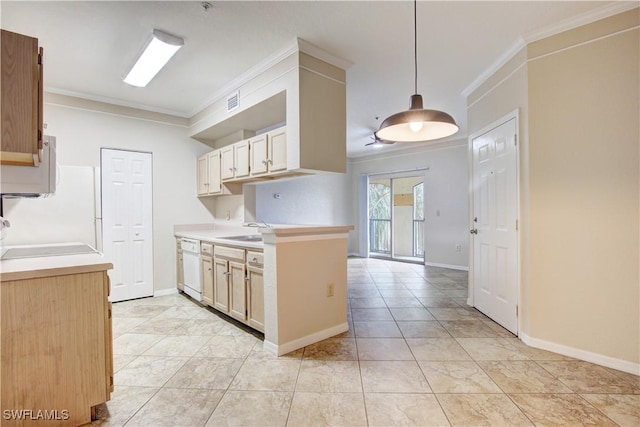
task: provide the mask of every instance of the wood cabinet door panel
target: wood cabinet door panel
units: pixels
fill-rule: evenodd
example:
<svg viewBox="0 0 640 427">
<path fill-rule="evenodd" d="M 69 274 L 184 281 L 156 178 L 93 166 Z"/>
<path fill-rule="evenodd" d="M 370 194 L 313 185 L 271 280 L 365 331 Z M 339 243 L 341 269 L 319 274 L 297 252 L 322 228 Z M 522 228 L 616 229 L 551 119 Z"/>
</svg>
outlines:
<svg viewBox="0 0 640 427">
<path fill-rule="evenodd" d="M 40 93 L 41 81 L 41 64 L 39 64 L 38 39 L 2 30 L 1 35 L 1 77 L 0 110 L 1 114 L 0 127 L 2 153 L 2 164 L 8 164 L 37 165 L 42 142 L 41 107 L 42 94 Z"/>
<path fill-rule="evenodd" d="M 234 150 L 233 146 L 228 146 L 221 149 L 221 179 L 226 180 L 233 179 L 235 175 L 234 174 L 235 163 L 234 158 Z"/>
<path fill-rule="evenodd" d="M 215 308 L 225 313 L 229 313 L 229 291 L 228 268 L 228 261 L 222 259 L 214 258 L 214 308 Z"/>
<path fill-rule="evenodd" d="M 197 158 L 197 195 L 200 196 L 208 194 L 208 185 L 209 187 L 208 178 L 208 162 L 207 157 L 208 156 L 204 155 Z"/>
<path fill-rule="evenodd" d="M 202 301 L 210 306 L 214 306 L 214 279 L 213 262 L 213 258 L 207 256 L 203 256 L 201 260 L 202 268 Z"/>
<path fill-rule="evenodd" d="M 256 176 L 268 173 L 268 150 L 267 135 L 264 134 L 250 139 L 251 167 L 251 175 Z"/>
<path fill-rule="evenodd" d="M 286 128 L 280 128 L 269 133 L 269 168 L 270 172 L 282 171 L 287 169 L 287 145 Z"/>
<path fill-rule="evenodd" d="M 233 146 L 235 158 L 234 178 L 241 178 L 249 176 L 249 166 L 250 160 L 249 151 L 249 141 L 245 140 L 234 144 Z"/>
<path fill-rule="evenodd" d="M 222 192 L 221 179 L 221 164 L 220 153 L 218 150 L 208 153 L 207 157 L 208 163 L 208 194 L 216 194 Z"/>
<path fill-rule="evenodd" d="M 246 277 L 245 270 L 245 264 L 237 262 L 229 262 L 230 282 L 230 295 L 231 299 L 230 304 L 230 314 L 234 317 L 242 321 L 245 321 L 247 317 L 246 290 L 246 285 L 245 281 Z"/>
<path fill-rule="evenodd" d="M 252 327 L 264 333 L 264 293 L 263 270 L 261 269 L 249 266 L 247 270 L 248 282 L 247 301 L 248 299 L 248 324 Z"/>
</svg>

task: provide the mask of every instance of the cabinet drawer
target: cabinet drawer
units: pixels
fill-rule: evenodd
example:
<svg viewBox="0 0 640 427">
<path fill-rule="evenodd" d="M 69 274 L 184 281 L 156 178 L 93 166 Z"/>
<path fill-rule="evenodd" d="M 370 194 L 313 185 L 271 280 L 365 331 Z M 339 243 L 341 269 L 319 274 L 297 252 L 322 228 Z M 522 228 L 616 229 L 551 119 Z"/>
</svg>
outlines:
<svg viewBox="0 0 640 427">
<path fill-rule="evenodd" d="M 264 254 L 261 252 L 247 251 L 247 263 L 252 266 L 263 268 L 264 262 Z"/>
<path fill-rule="evenodd" d="M 213 244 L 209 243 L 202 242 L 201 245 L 201 253 L 204 254 L 211 256 L 213 256 L 214 252 L 213 248 Z"/>
<path fill-rule="evenodd" d="M 243 249 L 234 248 L 216 245 L 214 248 L 214 256 L 217 258 L 223 258 L 235 261 L 244 262 L 245 260 L 245 250 Z"/>
</svg>

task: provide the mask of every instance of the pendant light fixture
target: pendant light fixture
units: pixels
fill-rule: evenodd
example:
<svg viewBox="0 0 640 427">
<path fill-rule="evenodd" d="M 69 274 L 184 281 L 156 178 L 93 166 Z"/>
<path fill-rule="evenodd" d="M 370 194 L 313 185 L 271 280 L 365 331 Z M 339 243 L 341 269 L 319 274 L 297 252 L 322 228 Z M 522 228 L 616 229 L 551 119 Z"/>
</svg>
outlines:
<svg viewBox="0 0 640 427">
<path fill-rule="evenodd" d="M 409 110 L 394 114 L 385 119 L 375 133 L 376 139 L 399 142 L 419 142 L 432 140 L 446 137 L 456 133 L 459 129 L 454 119 L 447 113 L 437 110 L 424 109 L 422 97 L 417 92 L 417 0 L 414 0 L 414 95 L 411 96 L 411 101 Z"/>
</svg>

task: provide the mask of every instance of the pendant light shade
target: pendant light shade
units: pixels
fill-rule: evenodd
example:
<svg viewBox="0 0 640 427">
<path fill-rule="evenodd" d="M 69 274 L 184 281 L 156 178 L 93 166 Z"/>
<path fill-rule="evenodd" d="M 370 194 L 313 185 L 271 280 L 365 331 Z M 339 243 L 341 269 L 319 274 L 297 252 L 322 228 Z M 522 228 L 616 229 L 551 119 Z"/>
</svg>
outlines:
<svg viewBox="0 0 640 427">
<path fill-rule="evenodd" d="M 411 96 L 411 105 L 409 110 L 394 114 L 385 119 L 381 124 L 379 129 L 375 133 L 375 137 L 382 140 L 401 142 L 420 142 L 443 138 L 454 134 L 460 129 L 451 115 L 438 110 L 423 109 L 423 103 L 422 96 L 417 93 L 417 0 L 414 0 L 414 95 Z"/>
<path fill-rule="evenodd" d="M 453 117 L 442 111 L 426 109 L 422 109 L 422 96 L 417 94 L 411 97 L 411 107 L 409 110 L 394 114 L 384 120 L 375 134 L 377 138 L 384 140 L 400 142 L 416 142 L 427 141 L 446 137 L 456 133 L 459 129 Z"/>
</svg>

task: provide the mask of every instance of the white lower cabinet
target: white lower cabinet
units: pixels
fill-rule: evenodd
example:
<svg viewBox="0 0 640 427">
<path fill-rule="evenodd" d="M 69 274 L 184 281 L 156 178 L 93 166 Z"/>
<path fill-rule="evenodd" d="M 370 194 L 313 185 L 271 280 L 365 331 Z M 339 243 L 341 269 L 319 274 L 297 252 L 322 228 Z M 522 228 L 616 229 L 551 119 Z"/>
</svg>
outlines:
<svg viewBox="0 0 640 427">
<path fill-rule="evenodd" d="M 247 251 L 247 324 L 257 330 L 264 332 L 264 286 L 263 263 L 263 252 Z"/>
<path fill-rule="evenodd" d="M 213 256 L 213 245 L 206 243 L 201 243 L 201 253 L 202 289 L 202 302 L 211 306 L 214 302 L 213 298 L 214 292 L 214 287 Z"/>
</svg>

